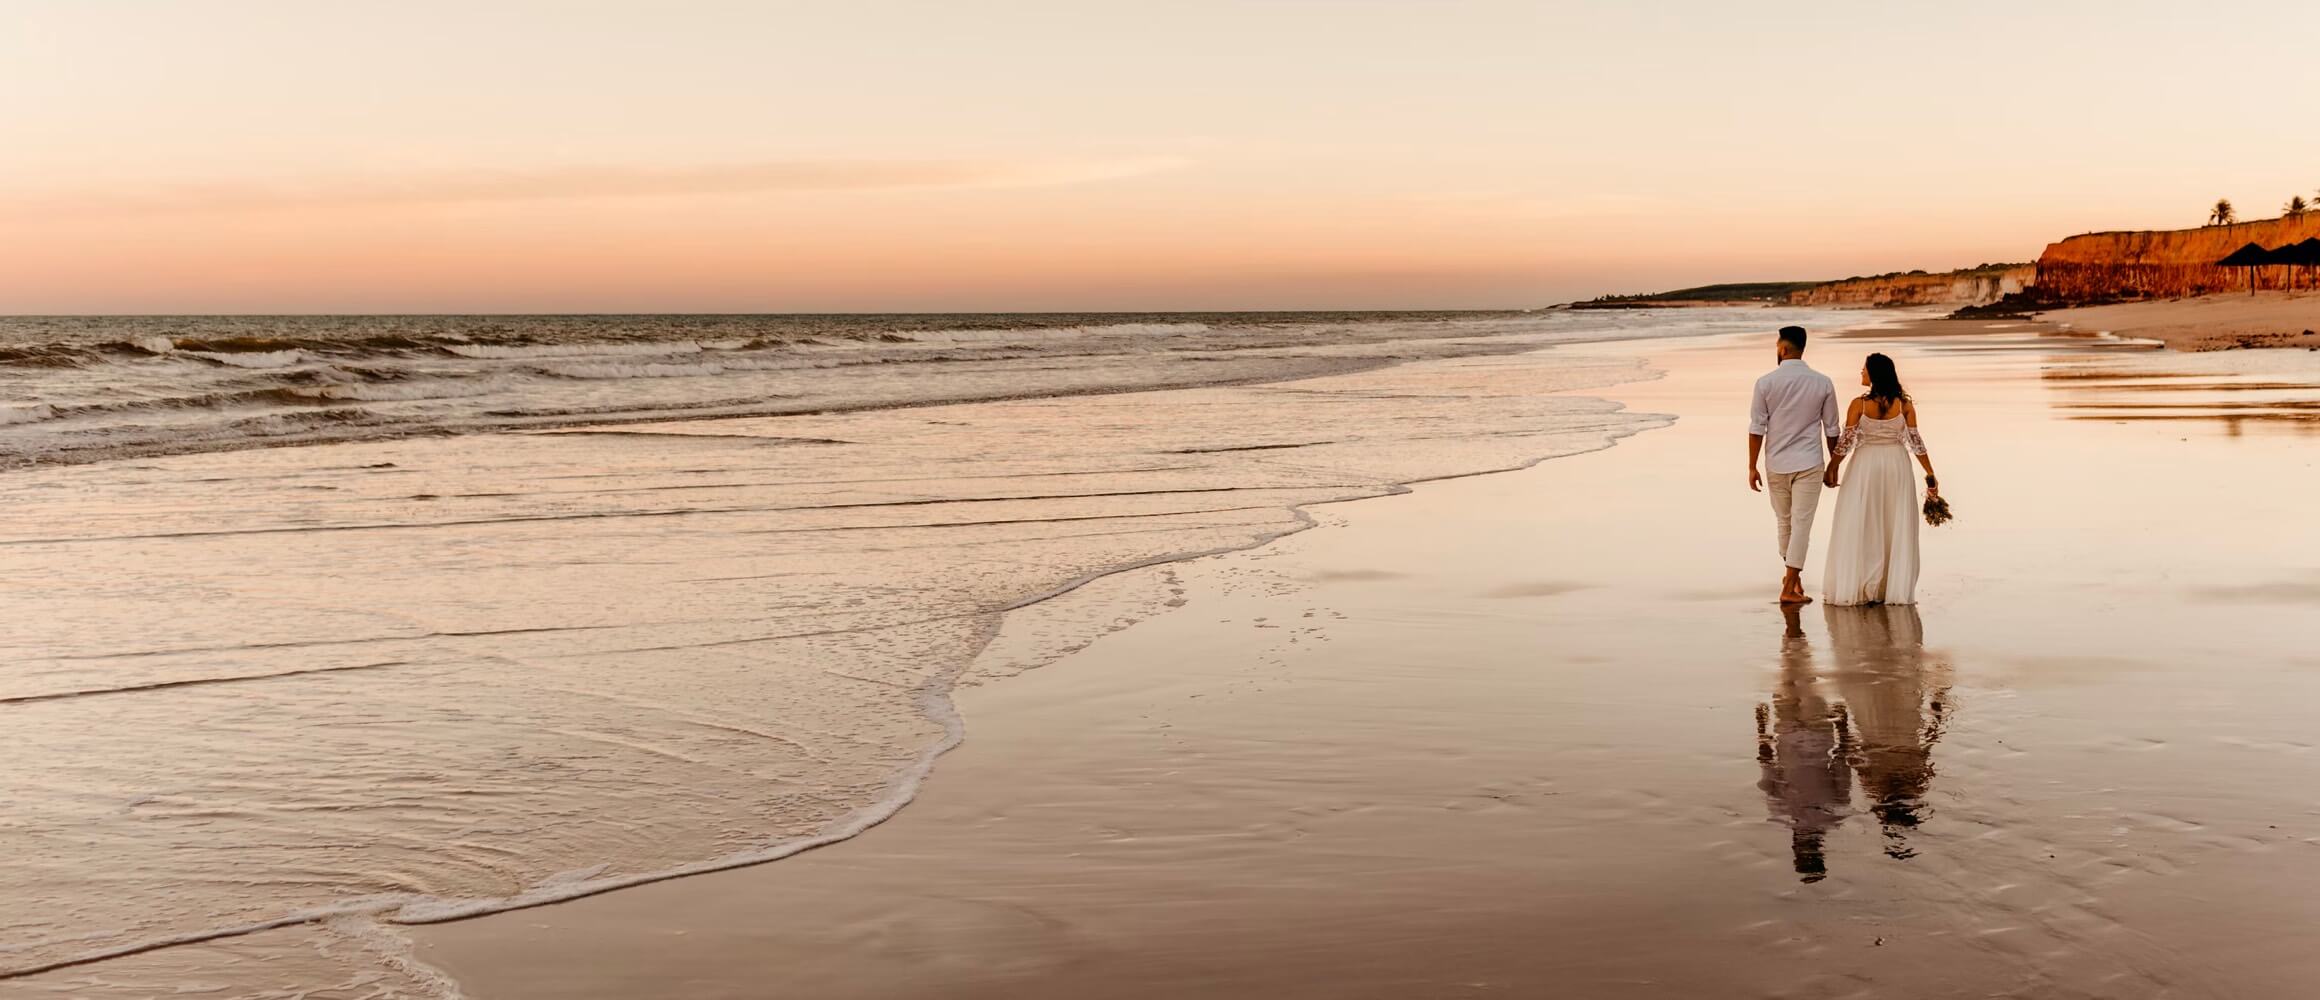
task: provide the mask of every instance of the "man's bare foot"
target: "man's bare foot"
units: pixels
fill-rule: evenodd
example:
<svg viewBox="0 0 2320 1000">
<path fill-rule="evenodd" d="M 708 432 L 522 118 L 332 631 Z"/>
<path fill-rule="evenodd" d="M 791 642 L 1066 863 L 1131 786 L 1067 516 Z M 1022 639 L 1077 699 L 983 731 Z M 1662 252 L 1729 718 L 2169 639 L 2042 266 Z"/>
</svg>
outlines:
<svg viewBox="0 0 2320 1000">
<path fill-rule="evenodd" d="M 1779 604 L 1790 605 L 1811 603 L 1813 599 L 1806 594 L 1801 581 L 1801 573 L 1791 569 L 1784 577 L 1782 581 Z"/>
</svg>

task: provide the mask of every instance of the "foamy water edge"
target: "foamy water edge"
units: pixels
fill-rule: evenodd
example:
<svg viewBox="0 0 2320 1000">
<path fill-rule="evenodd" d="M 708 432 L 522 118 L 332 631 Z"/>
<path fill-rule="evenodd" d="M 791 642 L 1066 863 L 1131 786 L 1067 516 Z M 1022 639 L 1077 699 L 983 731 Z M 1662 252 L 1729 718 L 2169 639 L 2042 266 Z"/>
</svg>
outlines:
<svg viewBox="0 0 2320 1000">
<path fill-rule="evenodd" d="M 279 917 L 120 944 L 39 964 L 0 970 L 0 979 L 17 978 L 183 946 L 347 919 L 372 920 L 394 925 L 422 925 L 451 922 L 558 903 L 664 881 L 766 864 L 850 840 L 898 815 L 916 796 L 942 756 L 964 743 L 966 725 L 952 698 L 958 680 L 981 661 L 1009 614 L 1069 594 L 1102 579 L 1150 567 L 1259 548 L 1317 525 L 1307 507 L 1405 494 L 1420 483 L 1517 471 L 1554 459 L 1608 449 L 1627 436 L 1667 425 L 1673 418 L 1652 414 L 1628 414 L 1635 422 L 1631 427 L 1605 430 L 1603 439 L 1594 447 L 1536 457 L 1513 465 L 1383 484 L 1378 492 L 1284 507 L 1295 519 L 1290 527 L 1252 537 L 1247 543 L 1165 554 L 1096 570 L 1051 589 L 983 613 L 993 617 L 979 638 L 976 652 L 921 683 L 915 695 L 921 716 L 939 726 L 943 734 L 899 771 L 882 796 L 814 834 L 653 871 L 599 878 L 577 872 L 549 878 L 522 893 L 494 898 L 450 899 L 412 894 L 374 895 L 293 911 Z M 1588 391 L 1664 377 L 1663 370 L 1639 365 L 1615 381 L 1562 394 L 1580 399 Z M 1549 344 L 1519 353 L 1542 353 L 1565 344 Z M 52 940 L 25 942 L 27 947 L 56 943 Z M 1069 654 L 1061 653 L 1034 666 L 1043 666 Z M 1268 381 L 1292 382 L 1304 379 L 1292 377 Z"/>
</svg>

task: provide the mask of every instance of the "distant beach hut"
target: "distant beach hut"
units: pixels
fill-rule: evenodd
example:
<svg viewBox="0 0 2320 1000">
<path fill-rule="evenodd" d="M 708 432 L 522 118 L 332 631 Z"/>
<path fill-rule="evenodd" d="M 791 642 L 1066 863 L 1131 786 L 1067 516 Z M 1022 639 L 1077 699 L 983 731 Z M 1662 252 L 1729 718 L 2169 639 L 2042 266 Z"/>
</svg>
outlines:
<svg viewBox="0 0 2320 1000">
<path fill-rule="evenodd" d="M 2215 266 L 2230 268 L 2248 268 L 2248 280 L 2251 296 L 2255 293 L 2257 284 L 2255 268 L 2274 263 L 2272 252 L 2253 242 L 2249 242 L 2225 257 L 2215 262 Z"/>
</svg>

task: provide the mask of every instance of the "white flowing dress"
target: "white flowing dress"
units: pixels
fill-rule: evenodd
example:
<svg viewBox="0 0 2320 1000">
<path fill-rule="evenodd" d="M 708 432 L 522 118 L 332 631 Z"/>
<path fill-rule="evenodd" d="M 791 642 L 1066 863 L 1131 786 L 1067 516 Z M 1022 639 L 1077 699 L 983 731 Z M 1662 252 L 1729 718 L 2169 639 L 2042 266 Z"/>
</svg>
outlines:
<svg viewBox="0 0 2320 1000">
<path fill-rule="evenodd" d="M 1824 574 L 1824 599 L 1831 605 L 1912 604 L 1919 567 L 1919 525 L 1921 502 L 1911 455 L 1925 453 L 1923 442 L 1901 414 L 1888 418 L 1861 417 L 1856 425 L 1845 429 L 1838 446 L 1839 457 L 1852 459 L 1841 471 L 1839 496 Z"/>
</svg>

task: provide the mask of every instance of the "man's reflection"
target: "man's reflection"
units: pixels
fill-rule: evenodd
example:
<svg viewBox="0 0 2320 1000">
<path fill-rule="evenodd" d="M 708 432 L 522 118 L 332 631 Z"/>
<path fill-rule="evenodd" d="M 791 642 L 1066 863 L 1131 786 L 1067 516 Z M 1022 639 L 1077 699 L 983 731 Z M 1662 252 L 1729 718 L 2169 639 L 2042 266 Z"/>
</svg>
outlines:
<svg viewBox="0 0 2320 1000">
<path fill-rule="evenodd" d="M 1839 700 L 1832 702 L 1815 669 L 1815 656 L 1796 607 L 1786 607 L 1779 671 L 1771 700 L 1757 709 L 1757 754 L 1762 773 L 1760 784 L 1773 817 L 1791 828 L 1794 869 L 1808 883 L 1826 877 L 1825 838 L 1853 812 L 1852 787 L 1856 780 L 1886 836 L 1886 854 L 1900 860 L 1912 856 L 1906 837 L 1925 815 L 1924 799 L 1934 773 L 1930 754 L 1947 717 L 1948 667 L 1932 660 L 1923 649 L 1922 622 L 1914 606 L 1823 607 L 1834 661 L 1827 675 Z"/>
<path fill-rule="evenodd" d="M 1757 755 L 1763 776 L 1759 783 L 1774 816 L 1791 827 L 1795 870 L 1809 882 L 1823 879 L 1826 870 L 1822 847 L 1825 834 L 1839 825 L 1850 811 L 1850 732 L 1842 707 L 1829 704 L 1819 693 L 1812 648 L 1801 626 L 1798 606 L 1782 605 L 1787 624 L 1780 653 L 1780 671 L 1770 704 L 1757 707 Z"/>
</svg>

